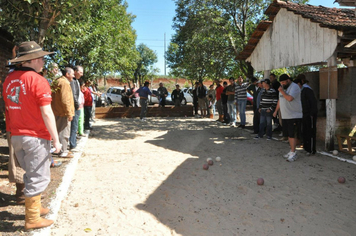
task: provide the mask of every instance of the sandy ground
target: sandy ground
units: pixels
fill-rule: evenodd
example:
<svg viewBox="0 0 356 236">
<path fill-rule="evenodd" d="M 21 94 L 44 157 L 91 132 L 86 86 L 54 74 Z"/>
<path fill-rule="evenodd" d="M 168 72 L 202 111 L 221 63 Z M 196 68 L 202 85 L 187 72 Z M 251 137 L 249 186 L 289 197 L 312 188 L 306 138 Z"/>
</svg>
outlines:
<svg viewBox="0 0 356 236">
<path fill-rule="evenodd" d="M 304 155 L 302 151 L 298 152 L 299 159 L 292 163 L 286 162 L 282 156 L 289 151 L 287 144 L 279 141 L 254 140 L 250 131 L 223 126 L 209 119 L 171 119 L 149 118 L 147 122 L 142 122 L 137 119 L 109 119 L 97 121 L 80 159 L 67 197 L 63 200 L 57 220 L 52 228 L 51 235 L 118 235 L 126 236 L 137 235 L 182 235 L 186 236 L 205 235 L 338 235 L 355 235 L 356 203 L 356 165 L 343 162 L 318 154 L 310 157 Z M 216 162 L 206 171 L 201 168 L 208 157 L 214 157 L 221 156 L 222 162 Z M 346 184 L 338 184 L 337 179 L 340 175 L 346 178 Z M 265 183 L 262 187 L 256 184 L 256 180 L 261 177 L 265 179 Z"/>
</svg>

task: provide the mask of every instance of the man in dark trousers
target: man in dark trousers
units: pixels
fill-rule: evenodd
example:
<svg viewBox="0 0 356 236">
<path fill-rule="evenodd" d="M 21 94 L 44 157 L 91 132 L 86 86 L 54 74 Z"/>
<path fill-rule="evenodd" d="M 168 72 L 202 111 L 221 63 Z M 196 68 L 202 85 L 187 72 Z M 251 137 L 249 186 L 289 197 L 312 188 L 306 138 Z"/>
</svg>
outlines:
<svg viewBox="0 0 356 236">
<path fill-rule="evenodd" d="M 164 87 L 162 82 L 160 83 L 159 84 L 159 88 L 157 89 L 159 102 L 159 106 L 164 107 L 165 107 L 166 103 L 166 97 L 168 96 L 168 92 L 166 88 Z"/>
<path fill-rule="evenodd" d="M 224 81 L 223 84 L 224 89 L 222 93 L 221 94 L 221 100 L 223 109 L 223 113 L 224 115 L 223 122 L 221 123 L 229 124 L 231 119 L 230 120 L 230 116 L 228 112 L 227 102 L 228 100 L 227 89 L 228 86 L 226 81 Z"/>
<path fill-rule="evenodd" d="M 308 84 L 308 80 L 306 78 L 304 74 L 300 74 L 294 82 L 294 83 L 298 84 L 301 89 L 301 99 L 303 115 L 302 122 L 303 149 L 309 154 L 316 154 L 316 135 L 317 109 L 317 101 L 315 97 L 314 93 L 312 89 Z"/>
<path fill-rule="evenodd" d="M 199 116 L 198 113 L 198 101 L 197 90 L 199 83 L 197 82 L 195 82 L 195 86 L 193 90 L 192 89 L 193 102 L 194 110 L 194 114 L 196 118 Z"/>
<path fill-rule="evenodd" d="M 173 104 L 177 107 L 181 105 L 181 101 L 182 101 L 184 96 L 180 88 L 179 84 L 176 84 L 176 89 L 172 91 L 171 97 L 173 102 L 175 103 Z"/>
<path fill-rule="evenodd" d="M 124 88 L 122 92 L 121 93 L 121 101 L 122 101 L 124 106 L 127 107 L 131 106 L 130 105 L 130 101 L 129 98 L 131 94 L 129 90 L 128 90 L 126 85 L 124 85 Z"/>
<path fill-rule="evenodd" d="M 257 78 L 253 77 L 251 79 L 251 83 L 252 83 L 247 89 L 247 90 L 253 97 L 253 111 L 254 115 L 253 118 L 253 122 L 254 134 L 258 134 L 259 132 L 260 114 L 258 110 L 257 112 L 257 98 L 259 93 L 261 89 L 258 84 L 258 82 Z"/>
</svg>

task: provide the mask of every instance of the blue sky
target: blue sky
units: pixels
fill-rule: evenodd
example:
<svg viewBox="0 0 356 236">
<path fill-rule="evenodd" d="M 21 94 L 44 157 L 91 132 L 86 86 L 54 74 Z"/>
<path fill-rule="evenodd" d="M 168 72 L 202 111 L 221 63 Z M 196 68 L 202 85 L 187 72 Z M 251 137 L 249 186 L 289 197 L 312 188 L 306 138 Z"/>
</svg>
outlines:
<svg viewBox="0 0 356 236">
<path fill-rule="evenodd" d="M 143 43 L 157 53 L 158 61 L 154 66 L 160 69 L 160 75 L 164 75 L 164 34 L 166 34 L 166 47 L 167 49 L 171 38 L 174 33 L 172 29 L 172 22 L 175 15 L 175 5 L 173 0 L 126 0 L 129 6 L 127 11 L 137 16 L 133 23 L 133 27 L 136 31 L 137 37 L 136 45 Z M 320 5 L 328 7 L 340 7 L 337 3 L 333 4 L 334 0 L 310 0 L 308 4 L 313 5 Z M 168 75 L 168 68 L 166 71 Z"/>
</svg>

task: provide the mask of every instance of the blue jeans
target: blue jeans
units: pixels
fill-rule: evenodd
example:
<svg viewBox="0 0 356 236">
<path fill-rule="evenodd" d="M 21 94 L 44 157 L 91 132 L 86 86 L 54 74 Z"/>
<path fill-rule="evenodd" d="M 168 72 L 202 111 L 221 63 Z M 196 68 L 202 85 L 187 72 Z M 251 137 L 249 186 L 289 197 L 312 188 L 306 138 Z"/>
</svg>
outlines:
<svg viewBox="0 0 356 236">
<path fill-rule="evenodd" d="M 259 133 L 259 137 L 263 137 L 265 130 L 266 126 L 267 127 L 266 131 L 267 137 L 271 138 L 272 136 L 272 123 L 273 113 L 272 111 L 268 112 L 267 113 L 267 109 L 261 109 L 260 118 Z"/>
<path fill-rule="evenodd" d="M 77 146 L 76 139 L 78 129 L 78 125 L 79 117 L 81 113 L 81 110 L 75 110 L 75 116 L 74 116 L 72 121 L 71 122 L 71 127 L 69 141 L 70 149 L 75 148 Z"/>
<path fill-rule="evenodd" d="M 239 124 L 244 125 L 246 124 L 246 116 L 245 112 L 246 110 L 246 106 L 247 100 L 238 100 L 238 109 L 241 123 Z"/>
<path fill-rule="evenodd" d="M 228 114 L 230 115 L 230 122 L 235 123 L 236 121 L 236 108 L 235 101 L 227 101 Z"/>
</svg>

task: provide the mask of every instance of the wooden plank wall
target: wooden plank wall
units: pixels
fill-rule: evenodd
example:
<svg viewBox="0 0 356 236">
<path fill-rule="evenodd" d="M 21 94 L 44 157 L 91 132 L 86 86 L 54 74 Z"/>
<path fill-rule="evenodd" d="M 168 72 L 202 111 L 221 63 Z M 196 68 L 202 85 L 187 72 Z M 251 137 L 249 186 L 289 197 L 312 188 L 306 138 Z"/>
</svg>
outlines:
<svg viewBox="0 0 356 236">
<path fill-rule="evenodd" d="M 95 110 L 95 118 L 116 118 L 118 117 L 123 118 L 130 118 L 139 117 L 140 115 L 141 108 L 135 107 L 97 107 Z M 147 116 L 148 117 L 193 117 L 193 106 L 189 105 L 178 107 L 148 107 Z"/>
<path fill-rule="evenodd" d="M 275 17 L 272 24 L 263 35 L 258 44 L 251 55 L 247 60 L 251 62 L 255 70 L 258 71 L 270 70 L 279 68 L 302 65 L 326 61 L 334 52 L 337 46 L 337 31 L 332 29 L 322 27 L 317 23 L 312 22 L 308 19 L 303 18 L 301 15 L 297 15 L 282 8 Z"/>
</svg>

